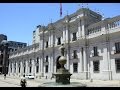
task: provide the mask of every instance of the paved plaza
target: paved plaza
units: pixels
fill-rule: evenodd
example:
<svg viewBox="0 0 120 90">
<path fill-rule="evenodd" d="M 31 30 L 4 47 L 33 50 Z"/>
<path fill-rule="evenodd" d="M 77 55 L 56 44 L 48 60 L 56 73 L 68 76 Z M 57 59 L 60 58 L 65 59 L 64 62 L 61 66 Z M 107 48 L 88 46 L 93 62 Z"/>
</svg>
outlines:
<svg viewBox="0 0 120 90">
<path fill-rule="evenodd" d="M 93 82 L 92 82 L 89 80 L 83 80 L 75 79 L 71 79 L 71 82 L 76 82 L 84 84 L 88 85 L 86 86 L 89 87 L 120 87 L 120 81 L 118 80 L 111 80 L 107 81 L 97 80 L 93 80 Z M 20 84 L 20 78 L 16 77 L 13 77 L 7 76 L 5 80 L 3 76 L 4 75 L 0 75 L 0 87 L 21 87 Z M 55 82 L 55 79 L 50 80 L 52 79 L 47 79 L 43 78 L 41 79 L 27 80 L 27 87 L 37 87 L 41 84 L 45 83 L 46 82 Z"/>
</svg>

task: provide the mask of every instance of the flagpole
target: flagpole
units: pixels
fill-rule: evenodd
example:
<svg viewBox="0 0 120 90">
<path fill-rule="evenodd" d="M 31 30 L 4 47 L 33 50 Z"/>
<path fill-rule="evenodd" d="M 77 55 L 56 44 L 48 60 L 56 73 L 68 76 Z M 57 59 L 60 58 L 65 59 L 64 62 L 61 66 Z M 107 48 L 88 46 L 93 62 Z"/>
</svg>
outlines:
<svg viewBox="0 0 120 90">
<path fill-rule="evenodd" d="M 60 20 L 62 16 L 62 3 L 60 3 Z"/>
</svg>

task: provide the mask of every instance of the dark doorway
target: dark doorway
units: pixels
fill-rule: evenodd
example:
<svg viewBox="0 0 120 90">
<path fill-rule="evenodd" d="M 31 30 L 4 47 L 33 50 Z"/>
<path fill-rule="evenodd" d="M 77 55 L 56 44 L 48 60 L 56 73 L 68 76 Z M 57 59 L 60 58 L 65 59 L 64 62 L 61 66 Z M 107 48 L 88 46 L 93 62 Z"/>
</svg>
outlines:
<svg viewBox="0 0 120 90">
<path fill-rule="evenodd" d="M 58 56 L 57 60 L 56 61 L 56 73 L 59 68 L 60 70 L 60 66 L 61 67 L 59 63 L 59 58 L 62 56 Z"/>
</svg>

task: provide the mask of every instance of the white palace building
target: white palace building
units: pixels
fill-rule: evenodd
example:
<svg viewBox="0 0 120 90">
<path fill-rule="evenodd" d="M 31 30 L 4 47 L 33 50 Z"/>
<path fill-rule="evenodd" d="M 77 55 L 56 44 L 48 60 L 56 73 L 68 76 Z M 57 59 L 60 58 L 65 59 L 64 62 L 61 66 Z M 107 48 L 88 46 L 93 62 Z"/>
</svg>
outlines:
<svg viewBox="0 0 120 90">
<path fill-rule="evenodd" d="M 63 18 L 53 23 L 51 23 L 46 26 L 44 26 L 38 25 L 35 31 L 33 31 L 33 44 L 22 49 L 20 49 L 11 53 L 10 52 L 9 61 L 9 66 L 8 75 L 13 76 L 17 76 L 19 77 L 24 74 L 27 75 L 32 74 L 30 75 L 35 75 L 36 79 L 41 77 L 45 78 L 43 77 L 51 78 L 53 73 L 56 73 L 57 69 L 60 67 L 58 61 L 60 57 L 61 54 L 59 48 L 63 43 L 65 47 L 65 56 L 67 60 L 67 62 L 65 66 L 69 71 L 72 75 L 71 74 L 71 78 L 82 79 L 104 80 L 120 80 L 120 16 L 109 18 L 102 20 L 102 15 L 99 14 L 87 8 L 81 8 L 74 13 L 70 15 L 67 15 Z"/>
</svg>

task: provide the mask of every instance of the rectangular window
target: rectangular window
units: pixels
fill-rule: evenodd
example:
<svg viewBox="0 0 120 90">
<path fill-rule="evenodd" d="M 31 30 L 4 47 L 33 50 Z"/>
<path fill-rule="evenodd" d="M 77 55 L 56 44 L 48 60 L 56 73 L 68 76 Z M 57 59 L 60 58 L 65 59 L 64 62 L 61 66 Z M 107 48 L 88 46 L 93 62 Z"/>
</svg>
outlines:
<svg viewBox="0 0 120 90">
<path fill-rule="evenodd" d="M 48 48 L 48 41 L 46 41 L 46 48 Z"/>
<path fill-rule="evenodd" d="M 73 63 L 73 72 L 76 73 L 78 72 L 78 63 Z"/>
<path fill-rule="evenodd" d="M 37 57 L 37 60 L 36 62 L 38 65 L 39 61 L 39 57 Z"/>
<path fill-rule="evenodd" d="M 98 56 L 98 52 L 97 47 L 93 47 L 94 53 L 93 55 L 96 56 Z"/>
<path fill-rule="evenodd" d="M 116 53 L 120 53 L 120 42 L 116 42 L 118 43 L 115 43 L 115 47 Z"/>
<path fill-rule="evenodd" d="M 48 62 L 48 56 L 46 56 L 46 62 Z"/>
<path fill-rule="evenodd" d="M 77 50 L 74 50 L 73 53 L 73 58 L 76 59 L 77 57 Z"/>
<path fill-rule="evenodd" d="M 19 68 L 19 74 L 20 72 L 20 66 Z"/>
<path fill-rule="evenodd" d="M 39 66 L 36 66 L 36 72 L 37 74 L 39 70 Z"/>
<path fill-rule="evenodd" d="M 45 70 L 46 73 L 48 73 L 48 65 L 46 65 Z"/>
<path fill-rule="evenodd" d="M 116 72 L 120 72 L 120 59 L 117 59 L 115 60 Z"/>
<path fill-rule="evenodd" d="M 76 33 L 73 33 L 73 37 L 72 41 L 73 41 L 77 40 Z"/>
<path fill-rule="evenodd" d="M 24 68 L 24 74 L 25 72 L 25 66 Z"/>
<path fill-rule="evenodd" d="M 32 64 L 32 60 L 30 58 L 29 64 L 31 65 Z"/>
<path fill-rule="evenodd" d="M 99 71 L 99 61 L 93 61 L 93 69 L 95 73 L 98 73 Z"/>
<path fill-rule="evenodd" d="M 61 43 L 61 38 L 59 36 L 57 44 L 58 45 L 62 44 Z"/>
<path fill-rule="evenodd" d="M 33 68 L 29 67 L 29 73 L 31 73 L 31 69 Z"/>
</svg>

